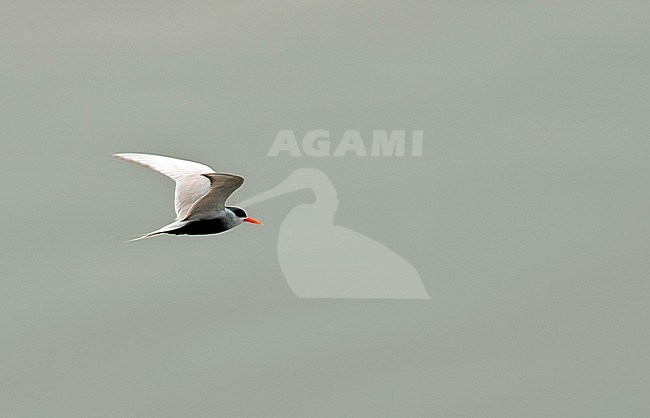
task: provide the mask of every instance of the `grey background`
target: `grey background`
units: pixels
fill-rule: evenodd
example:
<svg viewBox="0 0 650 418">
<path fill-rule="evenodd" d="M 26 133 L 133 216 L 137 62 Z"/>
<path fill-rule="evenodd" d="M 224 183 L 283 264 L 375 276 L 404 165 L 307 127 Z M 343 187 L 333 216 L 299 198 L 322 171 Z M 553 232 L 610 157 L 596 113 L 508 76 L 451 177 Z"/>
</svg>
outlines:
<svg viewBox="0 0 650 418">
<path fill-rule="evenodd" d="M 0 172 L 2 227 L 0 243 L 0 415 L 14 417 L 219 416 L 648 416 L 648 373 L 649 219 L 648 168 L 650 31 L 648 2 L 316 2 L 0 2 Z M 305 191 L 257 205 L 250 214 L 266 222 L 262 228 L 245 225 L 223 236 L 154 239 L 125 245 L 124 238 L 160 227 L 173 219 L 172 183 L 163 177 L 109 157 L 114 152 L 149 152 L 202 161 L 219 170 L 241 173 L 248 180 L 233 198 L 242 199 L 273 187 L 297 167 L 317 167 L 328 174 L 339 191 L 338 223 L 386 244 L 419 269 L 431 301 L 301 300 L 291 295 L 274 255 L 278 226 L 293 206 L 313 198 Z M 360 129 L 367 142 L 372 129 L 422 129 L 426 132 L 423 158 L 266 158 L 279 129 L 294 129 L 299 136 L 312 129 L 330 129 L 335 140 L 347 129 Z"/>
</svg>

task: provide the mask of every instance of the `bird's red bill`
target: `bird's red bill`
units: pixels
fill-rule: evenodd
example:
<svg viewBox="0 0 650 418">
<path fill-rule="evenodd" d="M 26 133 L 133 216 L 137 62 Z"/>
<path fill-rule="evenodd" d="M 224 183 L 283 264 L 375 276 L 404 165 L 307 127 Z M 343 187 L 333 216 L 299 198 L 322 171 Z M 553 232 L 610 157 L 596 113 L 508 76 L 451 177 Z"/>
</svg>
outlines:
<svg viewBox="0 0 650 418">
<path fill-rule="evenodd" d="M 262 225 L 264 224 L 260 221 L 256 219 L 249 217 L 248 217 L 244 219 L 244 222 L 247 222 L 260 225 Z"/>
</svg>

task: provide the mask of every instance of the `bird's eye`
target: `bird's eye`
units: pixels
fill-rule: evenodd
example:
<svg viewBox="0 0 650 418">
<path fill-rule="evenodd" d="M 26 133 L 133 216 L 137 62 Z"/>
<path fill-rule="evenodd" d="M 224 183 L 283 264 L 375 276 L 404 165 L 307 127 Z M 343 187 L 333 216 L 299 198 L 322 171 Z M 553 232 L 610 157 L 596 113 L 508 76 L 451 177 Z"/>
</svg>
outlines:
<svg viewBox="0 0 650 418">
<path fill-rule="evenodd" d="M 231 210 L 237 217 L 242 218 L 246 218 L 247 216 L 246 212 L 242 209 L 240 208 L 232 207 Z"/>
</svg>

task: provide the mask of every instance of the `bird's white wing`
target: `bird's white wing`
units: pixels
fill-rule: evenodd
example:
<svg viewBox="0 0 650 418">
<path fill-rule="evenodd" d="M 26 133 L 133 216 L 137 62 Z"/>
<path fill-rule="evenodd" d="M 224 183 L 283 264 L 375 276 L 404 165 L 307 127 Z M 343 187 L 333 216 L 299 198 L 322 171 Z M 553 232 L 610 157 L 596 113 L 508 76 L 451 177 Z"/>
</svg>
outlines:
<svg viewBox="0 0 650 418">
<path fill-rule="evenodd" d="M 182 220 L 187 217 L 191 208 L 199 199 L 210 191 L 210 180 L 204 174 L 214 173 L 213 169 L 205 165 L 199 163 L 162 156 L 146 154 L 126 153 L 114 154 L 115 157 L 142 165 L 167 176 L 174 180 L 176 184 L 175 193 L 175 211 L 177 216 L 176 220 Z"/>
<path fill-rule="evenodd" d="M 209 192 L 195 202 L 189 211 L 185 220 L 206 219 L 215 217 L 215 214 L 221 212 L 225 209 L 225 202 L 231 194 L 243 184 L 244 180 L 241 176 L 223 173 L 211 173 L 202 175 L 209 180 L 210 184 Z"/>
</svg>

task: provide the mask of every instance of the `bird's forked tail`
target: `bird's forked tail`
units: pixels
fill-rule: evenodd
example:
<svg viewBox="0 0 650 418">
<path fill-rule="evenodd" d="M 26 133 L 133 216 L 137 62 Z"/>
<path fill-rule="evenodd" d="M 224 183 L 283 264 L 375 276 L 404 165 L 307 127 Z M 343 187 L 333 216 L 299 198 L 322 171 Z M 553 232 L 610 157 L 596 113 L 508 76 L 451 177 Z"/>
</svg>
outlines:
<svg viewBox="0 0 650 418">
<path fill-rule="evenodd" d="M 187 221 L 176 221 L 163 227 L 159 229 L 145 234 L 129 240 L 125 242 L 131 242 L 153 237 L 162 234 L 170 232 L 174 230 L 178 229 L 187 224 Z"/>
</svg>

